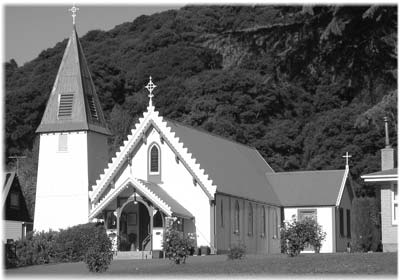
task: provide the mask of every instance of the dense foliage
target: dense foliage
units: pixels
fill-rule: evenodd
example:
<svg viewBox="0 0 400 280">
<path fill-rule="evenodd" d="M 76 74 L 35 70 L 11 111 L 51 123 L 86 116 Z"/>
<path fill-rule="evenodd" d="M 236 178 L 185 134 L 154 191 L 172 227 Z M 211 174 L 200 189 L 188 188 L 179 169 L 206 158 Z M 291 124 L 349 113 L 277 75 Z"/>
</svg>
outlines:
<svg viewBox="0 0 400 280">
<path fill-rule="evenodd" d="M 191 250 L 194 245 L 193 239 L 189 236 L 185 236 L 184 232 L 179 231 L 172 227 L 167 229 L 164 236 L 163 245 L 163 249 L 167 258 L 171 260 L 176 264 L 186 263 L 186 259 L 190 254 Z"/>
<path fill-rule="evenodd" d="M 107 269 L 112 259 L 111 242 L 106 233 L 104 226 L 91 223 L 71 227 L 67 229 L 58 231 L 41 232 L 29 233 L 25 239 L 16 241 L 16 266 L 20 267 L 22 266 L 63 262 L 73 262 L 84 261 L 87 265 L 90 271 L 95 272 L 103 272 Z"/>
<path fill-rule="evenodd" d="M 382 249 L 381 239 L 380 220 L 379 206 L 374 198 L 367 197 L 358 197 L 353 200 L 352 223 L 352 251 L 360 252 L 377 251 L 381 251 Z"/>
<path fill-rule="evenodd" d="M 281 229 L 281 251 L 291 256 L 297 256 L 300 252 L 304 250 L 307 245 L 311 246 L 316 253 L 319 253 L 320 249 L 322 245 L 322 241 L 326 239 L 326 232 L 322 232 L 322 227 L 314 219 L 308 218 L 301 221 L 295 220 L 291 222 L 287 222 Z"/>
<path fill-rule="evenodd" d="M 114 135 L 110 140 L 110 156 L 119 147 L 147 106 L 148 98 L 144 87 L 150 74 L 157 85 L 154 102 L 161 115 L 220 135 L 257 148 L 275 171 L 344 168 L 343 154 L 347 151 L 352 155 L 351 170 L 353 178 L 359 180 L 359 175 L 380 170 L 379 150 L 384 146 L 383 115 L 390 117 L 391 142 L 396 148 L 397 111 L 397 10 L 395 6 L 257 6 L 191 6 L 147 16 L 140 16 L 132 22 L 126 22 L 109 31 L 92 30 L 82 37 L 81 41 L 107 121 Z M 34 132 L 39 124 L 58 69 L 67 39 L 46 50 L 35 59 L 20 67 L 12 60 L 5 64 L 5 116 L 6 160 L 9 165 L 15 164 L 6 158 L 11 154 L 26 154 L 28 158 L 20 161 L 21 181 L 32 212 L 34 199 L 37 158 L 37 143 Z M 361 188 L 357 194 L 375 195 L 369 188 Z"/>
<path fill-rule="evenodd" d="M 246 248 L 244 244 L 242 243 L 240 243 L 236 245 L 231 245 L 231 247 L 229 249 L 227 256 L 228 260 L 240 260 L 244 258 L 246 254 Z"/>
</svg>

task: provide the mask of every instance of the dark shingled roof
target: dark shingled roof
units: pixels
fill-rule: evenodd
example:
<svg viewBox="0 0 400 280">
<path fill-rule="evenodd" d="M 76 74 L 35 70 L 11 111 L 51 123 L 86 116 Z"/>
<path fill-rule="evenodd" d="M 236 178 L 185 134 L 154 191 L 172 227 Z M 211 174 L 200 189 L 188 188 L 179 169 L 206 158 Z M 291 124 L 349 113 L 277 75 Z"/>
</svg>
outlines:
<svg viewBox="0 0 400 280">
<path fill-rule="evenodd" d="M 64 54 L 52 91 L 50 95 L 40 124 L 36 131 L 37 133 L 91 130 L 103 134 L 110 135 L 111 134 L 107 127 L 103 114 L 99 100 L 96 93 L 78 36 L 74 27 L 66 48 Z M 65 107 L 64 116 L 59 116 L 59 105 L 62 95 Z"/>
<path fill-rule="evenodd" d="M 345 170 L 326 170 L 322 171 L 311 171 L 289 172 L 280 172 L 267 174 L 268 181 L 271 183 L 283 206 L 326 206 L 335 205 L 340 192 L 340 188 L 345 174 Z"/>
<path fill-rule="evenodd" d="M 192 218 L 194 217 L 190 212 L 174 199 L 163 189 L 158 185 L 154 183 L 139 179 L 142 183 L 152 191 L 162 200 L 169 206 L 170 206 L 173 213 L 176 216 L 187 218 Z"/>
<path fill-rule="evenodd" d="M 388 175 L 398 175 L 398 172 L 397 168 L 393 168 L 395 169 L 390 169 L 376 172 L 367 174 L 361 176 L 362 178 L 367 177 L 376 177 Z"/>
<path fill-rule="evenodd" d="M 188 150 L 213 181 L 217 188 L 217 192 L 228 194 L 273 205 L 281 205 L 280 201 L 268 181 L 265 174 L 274 172 L 262 157 L 256 149 L 240 144 L 218 136 L 189 127 L 171 120 L 165 119 L 167 124 Z"/>
</svg>

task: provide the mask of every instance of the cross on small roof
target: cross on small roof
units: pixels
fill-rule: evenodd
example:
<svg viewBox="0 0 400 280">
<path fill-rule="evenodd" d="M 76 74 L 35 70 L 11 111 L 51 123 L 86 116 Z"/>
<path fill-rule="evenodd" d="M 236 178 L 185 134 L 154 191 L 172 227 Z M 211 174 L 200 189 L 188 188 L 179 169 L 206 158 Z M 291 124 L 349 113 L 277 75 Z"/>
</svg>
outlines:
<svg viewBox="0 0 400 280">
<path fill-rule="evenodd" d="M 353 157 L 347 153 L 349 152 L 346 152 L 346 155 L 345 155 L 341 157 L 346 158 L 346 167 L 347 169 L 349 165 L 348 162 L 349 158 Z"/>
<path fill-rule="evenodd" d="M 149 79 L 149 83 L 144 87 L 149 91 L 149 93 L 148 97 L 150 98 L 149 103 L 150 106 L 152 106 L 152 98 L 154 95 L 152 94 L 153 90 L 157 87 L 152 81 L 152 77 L 150 75 Z"/>
<path fill-rule="evenodd" d="M 70 12 L 72 12 L 73 24 L 74 26 L 75 24 L 75 22 L 76 12 L 80 9 L 76 7 L 75 4 L 75 2 L 72 7 L 72 8 L 69 9 Z"/>
</svg>

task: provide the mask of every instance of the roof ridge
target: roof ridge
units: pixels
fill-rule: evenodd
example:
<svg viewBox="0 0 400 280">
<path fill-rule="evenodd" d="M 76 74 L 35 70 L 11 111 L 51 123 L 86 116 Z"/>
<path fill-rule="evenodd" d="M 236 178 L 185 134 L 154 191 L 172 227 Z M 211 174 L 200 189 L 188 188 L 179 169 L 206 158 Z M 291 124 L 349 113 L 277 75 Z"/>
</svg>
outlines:
<svg viewBox="0 0 400 280">
<path fill-rule="evenodd" d="M 291 171 L 287 171 L 270 173 L 266 173 L 266 175 L 273 175 L 286 174 L 303 173 L 315 173 L 330 172 L 345 171 L 345 169 L 331 169 L 327 170 L 309 170 Z"/>
<path fill-rule="evenodd" d="M 175 120 L 170 119 L 170 118 L 162 116 L 168 122 L 172 122 L 190 129 L 196 130 L 199 132 L 204 133 L 217 138 L 231 142 L 235 144 L 237 144 L 253 150 L 258 150 L 254 147 L 246 144 L 241 143 L 223 136 L 217 134 L 212 132 L 210 132 L 201 127 L 194 127 Z"/>
</svg>

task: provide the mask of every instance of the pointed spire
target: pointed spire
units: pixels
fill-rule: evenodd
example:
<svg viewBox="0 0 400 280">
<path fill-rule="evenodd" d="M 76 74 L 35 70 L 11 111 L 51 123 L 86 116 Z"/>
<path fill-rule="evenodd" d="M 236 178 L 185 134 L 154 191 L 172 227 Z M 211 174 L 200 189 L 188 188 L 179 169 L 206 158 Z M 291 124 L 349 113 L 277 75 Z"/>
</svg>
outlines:
<svg viewBox="0 0 400 280">
<path fill-rule="evenodd" d="M 95 131 L 102 134 L 111 135 L 106 123 L 102 110 L 90 73 L 76 30 L 75 24 L 64 53 L 53 88 L 49 97 L 47 105 L 40 124 L 36 132 L 41 133 L 69 131 L 77 131 L 88 130 Z"/>
</svg>

